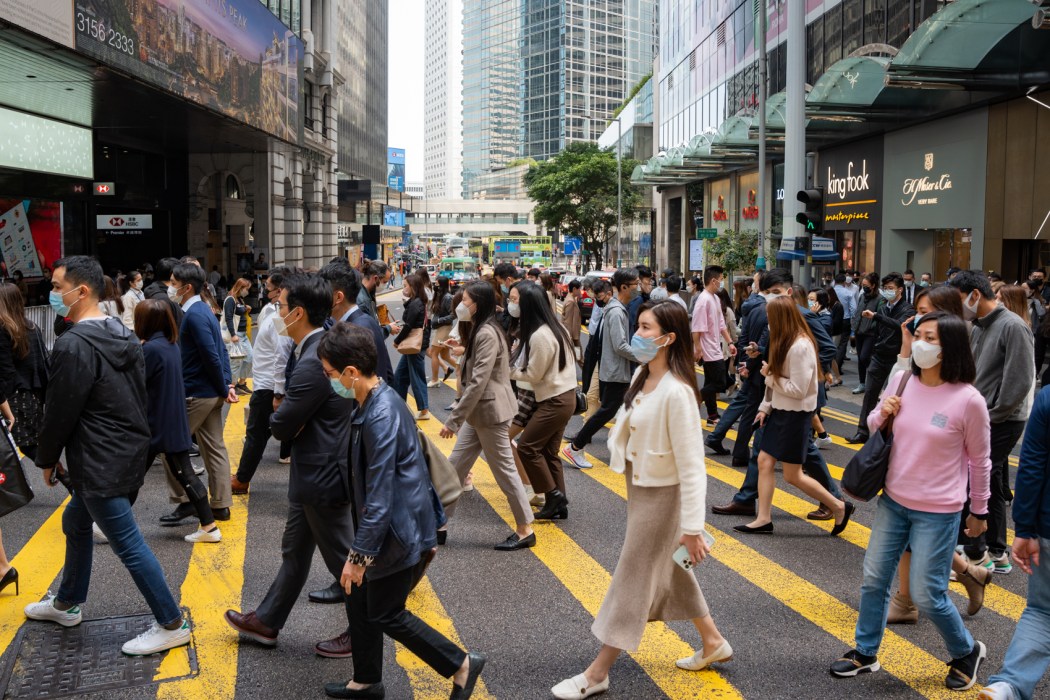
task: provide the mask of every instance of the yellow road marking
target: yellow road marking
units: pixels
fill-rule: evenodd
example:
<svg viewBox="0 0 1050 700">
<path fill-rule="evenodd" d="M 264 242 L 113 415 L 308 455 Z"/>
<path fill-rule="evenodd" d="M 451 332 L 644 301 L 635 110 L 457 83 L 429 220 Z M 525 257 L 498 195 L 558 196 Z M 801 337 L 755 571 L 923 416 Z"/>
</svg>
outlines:
<svg viewBox="0 0 1050 700">
<path fill-rule="evenodd" d="M 666 695 L 673 698 L 716 698 L 722 700 L 743 697 L 731 684 L 713 670 L 696 673 L 679 671 L 673 664 L 674 659 L 691 655 L 694 650 L 663 622 L 648 624 L 639 649 L 630 655 Z M 537 522 L 534 526 L 537 534 L 537 546 L 531 550 L 592 616 L 596 615 L 612 576 L 583 549 L 555 525 Z M 485 462 L 480 459 L 475 466 L 473 482 L 477 490 L 508 525 L 513 527 L 513 517 L 505 498 L 497 486 L 489 470 L 477 468 Z M 423 426 L 424 431 L 448 455 L 455 442 L 439 438 L 440 426 L 427 424 Z M 552 686 L 558 679 L 551 679 Z"/>
<path fill-rule="evenodd" d="M 158 700 L 222 700 L 234 698 L 236 687 L 239 643 L 238 636 L 223 620 L 225 609 L 241 609 L 249 496 L 234 496 L 230 520 L 219 523 L 223 536 L 222 543 L 193 545 L 188 570 L 181 589 L 181 604 L 191 611 L 199 674 L 192 678 L 161 684 L 157 694 Z M 224 432 L 232 473 L 239 462 L 245 430 L 243 406 L 235 403 L 229 409 Z M 183 648 L 170 652 L 159 668 L 155 680 L 186 674 L 188 667 L 187 650 Z"/>
<path fill-rule="evenodd" d="M 707 527 L 718 539 L 712 554 L 715 559 L 809 621 L 849 646 L 853 646 L 857 612 L 831 595 L 727 534 L 714 528 L 708 523 Z M 944 662 L 890 630 L 886 630 L 879 654 L 879 659 L 884 669 L 907 684 L 925 697 L 946 699 L 958 697 L 956 693 L 944 687 L 941 672 Z M 617 474 L 592 456 L 588 456 L 596 466 L 582 472 L 626 500 L 626 486 L 623 475 Z"/>
<path fill-rule="evenodd" d="M 396 662 L 407 672 L 415 700 L 444 700 L 449 694 L 451 681 L 440 676 L 428 665 L 399 643 L 396 646 Z M 425 576 L 408 598 L 408 608 L 424 622 L 458 646 L 464 647 L 450 617 L 439 599 L 428 578 Z M 486 700 L 494 699 L 485 686 L 483 680 L 479 679 L 474 696 Z"/>
</svg>

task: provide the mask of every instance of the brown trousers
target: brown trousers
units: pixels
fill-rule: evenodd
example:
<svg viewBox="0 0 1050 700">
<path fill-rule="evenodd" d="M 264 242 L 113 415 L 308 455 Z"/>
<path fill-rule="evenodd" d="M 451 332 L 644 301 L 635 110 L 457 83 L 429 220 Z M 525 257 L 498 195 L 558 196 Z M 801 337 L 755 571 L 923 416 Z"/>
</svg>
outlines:
<svg viewBox="0 0 1050 700">
<path fill-rule="evenodd" d="M 224 422 L 222 412 L 226 401 L 222 398 L 187 398 L 186 402 L 190 432 L 195 434 L 207 473 L 210 496 L 210 504 L 213 509 L 226 508 L 232 506 L 231 469 L 224 438 Z M 174 503 L 189 502 L 183 489 L 171 474 L 170 469 L 165 469 L 170 499 Z"/>
<path fill-rule="evenodd" d="M 564 494 L 566 489 L 560 452 L 560 448 L 566 426 L 573 414 L 576 406 L 575 390 L 573 389 L 536 404 L 536 409 L 518 439 L 518 455 L 536 493 L 548 493 L 556 488 Z"/>
</svg>

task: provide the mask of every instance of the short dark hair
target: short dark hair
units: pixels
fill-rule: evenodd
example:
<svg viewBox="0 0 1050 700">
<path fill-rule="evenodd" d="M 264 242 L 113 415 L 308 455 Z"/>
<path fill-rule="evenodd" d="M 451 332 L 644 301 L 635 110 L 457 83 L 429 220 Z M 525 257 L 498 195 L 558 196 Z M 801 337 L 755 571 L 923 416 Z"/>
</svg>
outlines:
<svg viewBox="0 0 1050 700">
<path fill-rule="evenodd" d="M 364 267 L 362 271 L 364 277 L 383 276 L 387 273 L 388 269 L 387 265 L 383 261 L 374 260 L 368 262 Z"/>
<path fill-rule="evenodd" d="M 348 265 L 335 262 L 331 262 L 322 268 L 319 275 L 331 285 L 333 296 L 335 292 L 342 292 L 347 301 L 351 304 L 356 304 L 361 285 L 358 272 Z"/>
<path fill-rule="evenodd" d="M 863 281 L 867 281 L 872 288 L 874 289 L 878 287 L 880 282 L 880 279 L 878 274 L 874 272 L 870 272 L 863 276 Z"/>
<path fill-rule="evenodd" d="M 968 296 L 975 290 L 979 291 L 983 298 L 990 300 L 994 297 L 990 282 L 985 274 L 976 270 L 960 270 L 946 284 Z"/>
<path fill-rule="evenodd" d="M 292 273 L 291 269 L 285 266 L 277 266 L 279 267 L 274 267 L 269 270 L 267 278 L 275 288 L 279 289 L 285 278 Z"/>
<path fill-rule="evenodd" d="M 840 285 L 844 285 L 845 283 L 846 275 L 843 273 L 839 273 L 835 275 L 834 280 L 835 284 Z"/>
<path fill-rule="evenodd" d="M 705 287 L 716 277 L 724 274 L 724 268 L 718 265 L 710 265 L 705 268 L 703 275 L 703 283 Z"/>
<path fill-rule="evenodd" d="M 353 324 L 340 322 L 323 334 L 319 342 L 317 351 L 319 357 L 341 373 L 349 366 L 353 366 L 367 378 L 375 375 L 378 359 L 375 341 L 371 332 L 364 328 Z"/>
<path fill-rule="evenodd" d="M 676 294 L 680 292 L 682 285 L 682 279 L 676 275 L 672 274 L 666 278 L 666 286 L 669 294 Z"/>
<path fill-rule="evenodd" d="M 941 311 L 937 311 L 923 316 L 916 329 L 929 322 L 936 322 L 942 355 L 940 371 L 942 380 L 949 383 L 974 383 L 976 376 L 975 361 L 970 347 L 969 328 L 966 322 L 956 315 Z M 921 374 L 921 369 L 913 363 L 913 374 L 917 376 Z"/>
<path fill-rule="evenodd" d="M 914 278 L 914 274 L 913 270 L 909 269 L 906 269 L 903 273 L 903 275 L 912 275 Z"/>
<path fill-rule="evenodd" d="M 101 299 L 105 290 L 104 274 L 100 264 L 94 257 L 79 255 L 75 255 L 59 259 L 54 264 L 54 269 L 65 268 L 64 277 L 75 285 L 83 285 L 88 287 L 90 294 L 97 299 Z"/>
<path fill-rule="evenodd" d="M 994 271 L 987 273 L 987 278 L 991 281 L 1001 281 L 1003 280 L 1002 276 L 998 273 Z"/>
<path fill-rule="evenodd" d="M 828 290 L 822 287 L 818 287 L 810 290 L 809 292 L 815 295 L 817 303 L 824 309 L 830 309 L 831 305 L 831 299 Z"/>
<path fill-rule="evenodd" d="M 304 309 L 309 324 L 314 327 L 322 327 L 325 321 L 330 315 L 332 304 L 332 288 L 328 281 L 317 274 L 305 273 L 290 275 L 283 281 L 281 288 L 287 291 L 287 301 L 289 310 L 299 307 Z"/>
<path fill-rule="evenodd" d="M 1040 273 L 1045 275 L 1045 269 L 1040 267 L 1041 268 L 1032 268 L 1029 272 L 1029 276 L 1034 273 Z"/>
<path fill-rule="evenodd" d="M 593 297 L 601 293 L 612 292 L 612 286 L 610 282 L 599 278 L 594 280 L 591 285 L 591 293 Z"/>
<path fill-rule="evenodd" d="M 649 267 L 645 265 L 640 264 L 635 266 L 639 278 L 652 279 L 654 275 L 652 271 Z"/>
<path fill-rule="evenodd" d="M 143 341 L 147 340 L 157 332 L 162 332 L 169 343 L 176 343 L 178 339 L 178 330 L 175 322 L 171 304 L 167 299 L 149 298 L 137 303 L 133 313 L 135 334 Z"/>
<path fill-rule="evenodd" d="M 195 295 L 199 294 L 205 282 L 204 270 L 194 263 L 187 263 L 183 262 L 174 266 L 171 275 L 178 283 L 190 285 Z"/>
<path fill-rule="evenodd" d="M 759 287 L 759 291 L 766 291 L 775 286 L 781 286 L 790 287 L 793 283 L 793 275 L 787 270 L 783 268 L 776 268 L 766 271 L 760 278 Z"/>
<path fill-rule="evenodd" d="M 581 283 L 578 279 L 574 279 L 568 283 L 567 287 L 569 292 L 571 292 L 581 288 Z"/>
<path fill-rule="evenodd" d="M 540 269 L 538 268 L 534 267 L 529 269 L 527 275 L 530 276 L 538 277 L 542 274 Z"/>
<path fill-rule="evenodd" d="M 903 276 L 900 273 L 894 272 L 890 272 L 881 279 L 881 285 L 894 284 L 898 289 L 903 288 L 904 284 Z"/>
<path fill-rule="evenodd" d="M 632 283 L 639 279 L 638 269 L 634 268 L 622 268 L 617 270 L 613 273 L 611 282 L 614 290 L 617 294 L 622 286 Z"/>
<path fill-rule="evenodd" d="M 501 280 L 509 277 L 517 279 L 518 274 L 517 269 L 512 263 L 499 263 L 494 270 L 494 275 L 496 278 Z"/>
<path fill-rule="evenodd" d="M 179 264 L 178 259 L 173 257 L 165 257 L 158 260 L 154 269 L 154 278 L 166 282 L 170 279 L 175 266 Z"/>
</svg>

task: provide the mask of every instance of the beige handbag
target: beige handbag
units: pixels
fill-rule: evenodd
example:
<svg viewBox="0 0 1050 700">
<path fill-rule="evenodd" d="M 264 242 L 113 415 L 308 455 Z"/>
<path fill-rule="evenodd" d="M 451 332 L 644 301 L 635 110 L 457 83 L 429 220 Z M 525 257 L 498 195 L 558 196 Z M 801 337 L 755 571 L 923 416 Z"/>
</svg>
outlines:
<svg viewBox="0 0 1050 700">
<path fill-rule="evenodd" d="M 423 331 L 422 327 L 416 329 L 412 329 L 407 337 L 399 343 L 396 349 L 400 354 L 407 355 L 413 355 L 418 354 L 422 351 Z"/>
<path fill-rule="evenodd" d="M 456 502 L 462 494 L 462 483 L 456 471 L 448 459 L 421 429 L 417 428 L 417 434 L 428 468 L 434 489 L 443 507 L 447 507 Z"/>
</svg>

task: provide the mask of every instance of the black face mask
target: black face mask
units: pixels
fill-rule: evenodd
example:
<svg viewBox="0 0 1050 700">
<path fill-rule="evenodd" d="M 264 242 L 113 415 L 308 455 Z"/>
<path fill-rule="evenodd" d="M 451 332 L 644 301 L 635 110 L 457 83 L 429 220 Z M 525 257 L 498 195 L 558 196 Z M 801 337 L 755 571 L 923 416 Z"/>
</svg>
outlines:
<svg viewBox="0 0 1050 700">
<path fill-rule="evenodd" d="M 600 308 L 604 307 L 607 303 L 607 300 L 604 300 L 599 298 L 595 300 L 595 304 Z"/>
<path fill-rule="evenodd" d="M 864 285 L 863 290 L 864 295 L 869 296 L 869 297 L 873 295 L 873 290 L 871 287 L 865 286 Z"/>
</svg>

